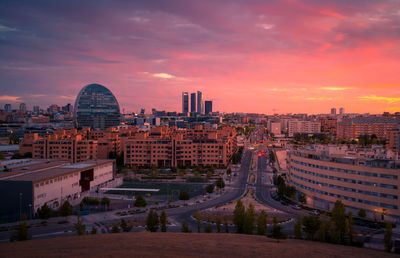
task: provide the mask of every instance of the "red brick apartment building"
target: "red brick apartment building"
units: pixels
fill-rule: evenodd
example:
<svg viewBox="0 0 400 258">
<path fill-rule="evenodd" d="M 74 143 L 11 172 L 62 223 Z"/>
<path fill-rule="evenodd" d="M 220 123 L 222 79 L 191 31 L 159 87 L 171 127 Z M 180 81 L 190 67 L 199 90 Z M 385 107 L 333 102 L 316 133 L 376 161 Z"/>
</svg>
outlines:
<svg viewBox="0 0 400 258">
<path fill-rule="evenodd" d="M 375 134 L 379 139 L 385 139 L 389 140 L 389 130 L 399 129 L 400 119 L 395 119 L 383 117 L 357 117 L 352 119 L 346 119 L 338 123 L 338 128 L 337 137 L 340 139 L 354 139 L 362 135 L 371 135 Z"/>
<path fill-rule="evenodd" d="M 120 128 L 118 131 L 113 128 L 105 130 L 94 130 L 86 129 L 79 131 L 75 129 L 65 130 L 56 130 L 51 134 L 40 136 L 36 133 L 26 133 L 23 140 L 20 144 L 20 154 L 31 152 L 34 159 L 58 159 L 67 160 L 74 163 L 80 162 L 91 159 L 107 159 L 110 152 L 114 152 L 120 156 L 123 150 L 125 165 L 148 166 L 154 165 L 159 166 L 195 166 L 199 165 L 208 166 L 226 166 L 237 148 L 236 133 L 234 127 L 223 127 L 219 129 L 205 129 L 201 126 L 198 126 L 194 129 L 186 129 L 178 130 L 175 126 L 169 129 L 166 127 L 157 127 L 151 128 L 149 132 L 139 132 L 138 128 L 132 127 Z"/>
</svg>

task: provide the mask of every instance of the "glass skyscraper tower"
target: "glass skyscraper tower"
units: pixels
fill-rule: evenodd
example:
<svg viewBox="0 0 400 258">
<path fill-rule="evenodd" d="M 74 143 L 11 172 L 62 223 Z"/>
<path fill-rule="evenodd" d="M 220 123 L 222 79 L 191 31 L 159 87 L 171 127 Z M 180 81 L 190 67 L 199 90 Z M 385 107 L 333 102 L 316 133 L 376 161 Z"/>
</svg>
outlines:
<svg viewBox="0 0 400 258">
<path fill-rule="evenodd" d="M 109 127 L 116 126 L 120 124 L 120 110 L 119 105 L 115 97 L 110 90 L 103 86 L 98 84 L 90 84 L 81 89 L 76 99 L 74 110 L 74 122 L 77 127 L 89 127 L 93 129 L 105 129 Z"/>
</svg>

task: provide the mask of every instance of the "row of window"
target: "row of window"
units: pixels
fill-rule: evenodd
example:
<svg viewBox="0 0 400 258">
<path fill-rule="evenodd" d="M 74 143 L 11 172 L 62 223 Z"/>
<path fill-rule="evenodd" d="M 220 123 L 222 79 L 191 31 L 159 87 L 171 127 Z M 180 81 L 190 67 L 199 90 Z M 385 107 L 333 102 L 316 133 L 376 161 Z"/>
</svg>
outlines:
<svg viewBox="0 0 400 258">
<path fill-rule="evenodd" d="M 335 194 L 323 191 L 305 186 L 296 182 L 293 182 L 294 185 L 300 188 L 310 191 L 325 195 L 334 197 L 334 198 L 346 200 L 358 203 L 364 203 L 364 204 L 376 206 L 384 208 L 393 209 L 398 209 L 398 206 L 384 203 L 380 203 L 371 201 L 354 198 L 342 195 Z"/>
<path fill-rule="evenodd" d="M 317 173 L 308 171 L 292 166 L 290 168 L 293 170 L 306 174 L 323 178 L 335 180 L 349 183 L 365 185 L 369 186 L 386 188 L 391 189 L 395 189 L 399 188 L 395 185 L 392 185 L 380 183 L 374 183 L 366 181 L 351 179 L 344 178 L 333 176 L 322 174 Z"/>
<path fill-rule="evenodd" d="M 365 176 L 376 177 L 392 179 L 398 179 L 398 176 L 396 175 L 392 175 L 377 173 L 366 172 L 353 170 L 349 169 L 344 169 L 333 167 L 325 166 L 314 164 L 304 162 L 295 160 L 296 159 L 291 159 L 291 162 L 305 166 L 321 169 L 331 171 L 344 173 L 351 174 L 361 175 Z"/>
<path fill-rule="evenodd" d="M 340 186 L 334 184 L 330 184 L 317 181 L 309 179 L 296 175 L 293 174 L 292 177 L 296 178 L 303 181 L 311 183 L 317 185 L 335 189 L 351 192 L 359 193 L 367 195 L 375 196 L 380 197 L 391 199 L 398 199 L 398 197 L 399 196 L 382 193 L 357 189 Z"/>
</svg>

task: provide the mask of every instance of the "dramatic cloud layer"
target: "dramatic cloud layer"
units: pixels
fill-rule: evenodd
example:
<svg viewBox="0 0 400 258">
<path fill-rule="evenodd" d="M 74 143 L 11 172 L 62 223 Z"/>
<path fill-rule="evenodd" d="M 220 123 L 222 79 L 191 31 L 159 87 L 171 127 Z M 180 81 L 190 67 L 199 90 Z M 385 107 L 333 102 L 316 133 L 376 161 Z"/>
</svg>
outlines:
<svg viewBox="0 0 400 258">
<path fill-rule="evenodd" d="M 377 112 L 399 110 L 400 82 L 400 2 L 396 0 L 344 0 L 328 1 L 306 0 L 287 0 L 283 1 L 253 0 L 219 1 L 209 0 L 105 1 L 10 1 L 0 2 L 0 104 L 9 103 L 28 102 L 28 106 L 72 103 L 80 88 L 89 83 L 99 83 L 108 87 L 116 95 L 124 111 L 138 111 L 140 107 L 174 110 L 180 110 L 180 97 L 182 91 L 194 92 L 200 90 L 204 92 L 205 98 L 214 100 L 214 109 L 230 112 L 236 111 L 268 113 L 277 112 L 281 113 L 292 112 L 327 113 L 331 107 L 345 107 L 348 112 Z"/>
</svg>

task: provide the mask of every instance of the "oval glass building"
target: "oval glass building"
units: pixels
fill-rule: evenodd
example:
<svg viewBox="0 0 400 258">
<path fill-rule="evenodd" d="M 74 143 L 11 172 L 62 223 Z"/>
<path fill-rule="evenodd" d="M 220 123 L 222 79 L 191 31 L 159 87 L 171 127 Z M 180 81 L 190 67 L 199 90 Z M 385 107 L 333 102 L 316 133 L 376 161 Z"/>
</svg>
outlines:
<svg viewBox="0 0 400 258">
<path fill-rule="evenodd" d="M 105 129 L 109 127 L 116 126 L 120 124 L 120 110 L 119 105 L 115 97 L 110 90 L 103 86 L 98 84 L 90 84 L 81 89 L 76 99 L 74 110 L 74 119 L 76 127 L 89 127 L 93 129 Z"/>
</svg>

